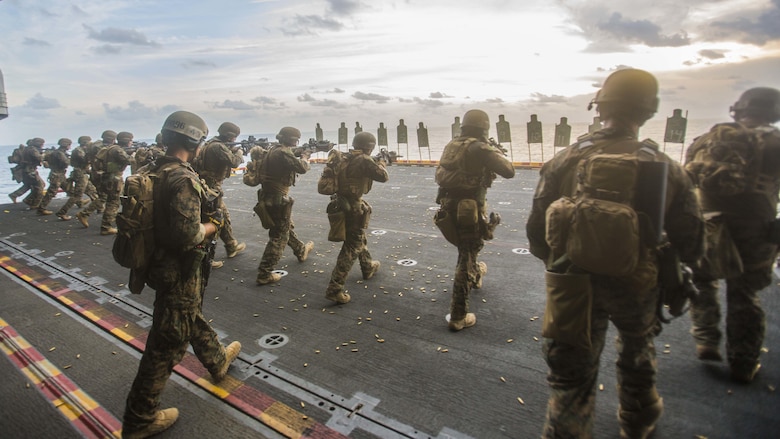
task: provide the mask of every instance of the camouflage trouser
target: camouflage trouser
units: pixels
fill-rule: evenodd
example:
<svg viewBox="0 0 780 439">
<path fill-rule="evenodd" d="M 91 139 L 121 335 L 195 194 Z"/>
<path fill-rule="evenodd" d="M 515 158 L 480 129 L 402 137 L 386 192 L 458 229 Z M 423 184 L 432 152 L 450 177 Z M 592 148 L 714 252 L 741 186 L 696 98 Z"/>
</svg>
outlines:
<svg viewBox="0 0 780 439">
<path fill-rule="evenodd" d="M 28 171 L 23 173 L 23 186 L 18 190 L 11 194 L 13 196 L 18 196 L 25 192 L 21 190 L 26 187 L 25 186 L 30 188 L 31 192 L 22 200 L 32 209 L 37 209 L 40 204 L 45 186 L 45 183 L 36 170 L 32 171 Z M 19 195 L 15 195 L 18 191 L 22 191 Z"/>
<path fill-rule="evenodd" d="M 754 222 L 729 221 L 729 232 L 737 248 L 745 270 L 741 275 L 726 280 L 726 346 L 728 361 L 732 367 L 752 369 L 758 361 L 764 337 L 766 324 L 758 293 L 772 283 L 772 269 L 777 257 L 777 246 L 766 241 L 766 230 Z M 694 270 L 694 281 L 700 292 L 699 296 L 691 302 L 692 333 L 697 344 L 718 347 L 722 336 L 719 326 L 721 315 L 721 307 L 719 301 L 719 282 L 710 275 L 699 270 Z"/>
<path fill-rule="evenodd" d="M 95 196 L 90 196 L 92 200 L 86 208 L 82 209 L 79 213 L 88 217 L 91 214 L 96 211 L 104 211 L 107 198 L 108 195 L 103 188 L 102 180 L 102 175 L 96 175 L 89 174 L 89 182 L 85 191 L 89 196 L 89 187 L 91 184 L 95 189 Z"/>
<path fill-rule="evenodd" d="M 367 248 L 367 241 L 365 233 L 367 226 L 367 215 L 370 214 L 370 206 L 366 203 L 358 200 L 354 205 L 362 207 L 363 202 L 367 211 L 363 209 L 354 209 L 345 213 L 345 240 L 338 256 L 336 264 L 332 272 L 327 291 L 336 293 L 342 291 L 348 275 L 356 259 L 358 259 L 362 274 L 371 271 L 372 258 Z"/>
<path fill-rule="evenodd" d="M 224 348 L 219 341 L 217 335 L 197 307 L 193 309 L 174 309 L 156 304 L 154 311 L 153 323 L 146 342 L 146 347 L 139 365 L 138 371 L 127 398 L 123 426 L 124 433 L 130 433 L 139 430 L 154 421 L 160 402 L 160 396 L 173 369 L 182 359 L 186 352 L 188 344 L 192 346 L 196 356 L 209 372 L 214 373 L 220 369 L 226 360 Z"/>
<path fill-rule="evenodd" d="M 464 318 L 469 311 L 469 297 L 471 289 L 477 284 L 480 274 L 477 264 L 478 255 L 484 245 L 484 241 L 481 238 L 469 239 L 462 237 L 459 239 L 458 252 L 458 259 L 454 278 L 451 302 L 450 306 L 451 320 L 459 320 Z"/>
<path fill-rule="evenodd" d="M 294 231 L 294 226 L 288 206 L 285 204 L 270 206 L 266 206 L 275 224 L 268 232 L 269 238 L 260 263 L 258 267 L 258 277 L 263 276 L 268 276 L 282 257 L 285 247 L 289 245 L 297 257 L 304 251 L 304 243 L 299 239 Z"/>
<path fill-rule="evenodd" d="M 81 169 L 74 168 L 70 174 L 70 178 L 73 182 L 73 185 L 69 197 L 63 206 L 58 210 L 57 215 L 63 215 L 67 214 L 68 210 L 81 201 L 88 184 L 92 185 L 89 181 L 88 175 Z"/>
<path fill-rule="evenodd" d="M 655 403 L 659 399 L 655 388 L 656 376 L 656 356 L 653 341 L 655 336 L 653 331 L 657 323 L 656 312 L 657 290 L 636 291 L 630 290 L 610 279 L 598 278 L 593 281 L 593 306 L 591 314 L 591 349 L 565 344 L 546 338 L 543 350 L 549 369 L 547 380 L 551 389 L 543 434 L 543 438 L 591 438 L 594 418 L 595 398 L 600 356 L 604 347 L 609 321 L 613 322 L 618 331 L 616 346 L 618 356 L 617 369 L 618 392 L 621 406 L 624 411 L 638 411 Z"/>
<path fill-rule="evenodd" d="M 98 197 L 94 199 L 87 207 L 80 212 L 80 214 L 88 216 L 97 210 L 103 210 L 103 215 L 101 223 L 101 230 L 106 230 L 113 227 L 114 222 L 120 206 L 120 197 L 123 187 L 122 174 L 109 174 L 107 173 L 102 175 L 101 180 L 97 188 Z"/>
<path fill-rule="evenodd" d="M 235 245 L 237 245 L 237 241 L 234 236 L 232 227 L 230 217 L 229 211 L 226 206 L 223 199 L 220 199 L 220 208 L 223 213 L 225 222 L 223 227 L 221 228 L 219 236 L 222 241 L 225 245 L 227 251 L 229 252 L 235 249 Z"/>
<path fill-rule="evenodd" d="M 49 186 L 39 205 L 39 208 L 43 208 L 47 207 L 50 201 L 55 197 L 65 181 L 66 181 L 66 176 L 65 172 L 57 172 L 51 171 L 48 178 Z"/>
</svg>

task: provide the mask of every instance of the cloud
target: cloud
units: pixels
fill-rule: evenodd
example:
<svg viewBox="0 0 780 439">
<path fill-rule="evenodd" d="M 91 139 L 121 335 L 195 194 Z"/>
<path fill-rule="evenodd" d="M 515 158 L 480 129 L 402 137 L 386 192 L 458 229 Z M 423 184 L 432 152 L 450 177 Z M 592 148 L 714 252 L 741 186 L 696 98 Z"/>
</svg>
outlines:
<svg viewBox="0 0 780 439">
<path fill-rule="evenodd" d="M 50 47 L 52 45 L 46 41 L 25 37 L 22 44 L 28 46 Z"/>
<path fill-rule="evenodd" d="M 343 16 L 344 15 L 350 15 L 358 10 L 363 6 L 360 1 L 352 0 L 327 0 L 329 4 L 329 11 L 337 15 Z"/>
<path fill-rule="evenodd" d="M 183 62 L 182 61 L 181 66 L 185 68 L 194 68 L 213 67 L 217 67 L 217 64 L 211 61 L 199 60 L 187 60 Z"/>
<path fill-rule="evenodd" d="M 281 29 L 282 33 L 289 36 L 306 35 L 316 35 L 320 30 L 331 31 L 338 31 L 344 28 L 344 24 L 336 19 L 327 18 L 317 15 L 296 15 L 294 18 L 289 20 L 291 24 L 282 28 Z"/>
<path fill-rule="evenodd" d="M 423 99 L 415 97 L 414 99 L 413 97 L 414 102 L 425 107 L 435 108 L 436 107 L 440 107 L 444 105 L 444 103 L 438 100 L 430 99 Z"/>
<path fill-rule="evenodd" d="M 504 103 L 504 100 L 500 98 L 496 97 L 497 98 L 489 98 L 485 100 L 486 103 L 495 104 L 500 104 Z"/>
<path fill-rule="evenodd" d="M 265 96 L 259 96 L 252 99 L 252 102 L 258 103 L 260 107 L 264 109 L 280 109 L 286 107 L 285 103 L 278 101 L 277 99 Z"/>
<path fill-rule="evenodd" d="M 557 95 L 547 95 L 537 92 L 531 93 L 531 97 L 535 102 L 542 103 L 565 103 L 569 100 L 565 96 Z"/>
<path fill-rule="evenodd" d="M 324 92 L 327 93 L 335 93 L 339 94 L 341 93 L 345 93 L 345 90 L 344 90 L 340 88 L 336 87 L 331 90 L 328 90 Z"/>
<path fill-rule="evenodd" d="M 388 101 L 392 98 L 389 97 L 373 93 L 356 92 L 350 96 L 354 98 L 360 100 L 372 101 L 381 102 Z"/>
<path fill-rule="evenodd" d="M 121 53 L 121 47 L 116 45 L 104 44 L 106 45 L 97 46 L 90 49 L 97 54 L 106 54 L 110 55 L 117 54 Z"/>
<path fill-rule="evenodd" d="M 33 97 L 29 98 L 24 105 L 28 108 L 35 110 L 47 110 L 51 109 L 60 108 L 61 106 L 57 99 L 44 97 L 41 93 L 36 93 Z"/>
<path fill-rule="evenodd" d="M 325 99 L 321 100 L 315 100 L 310 102 L 311 105 L 319 107 L 328 107 L 341 108 L 345 108 L 347 107 L 343 104 L 337 101 L 330 99 Z"/>
<path fill-rule="evenodd" d="M 614 37 L 629 42 L 637 42 L 652 47 L 678 47 L 691 44 L 686 32 L 682 32 L 670 36 L 662 35 L 660 26 L 648 20 L 631 20 L 623 18 L 622 14 L 618 12 L 613 12 L 608 21 L 597 24 L 599 29 Z"/>
<path fill-rule="evenodd" d="M 216 102 L 211 104 L 213 108 L 222 109 L 238 110 L 242 111 L 255 109 L 256 107 L 243 101 L 239 100 L 238 101 L 226 99 L 221 103 Z"/>
<path fill-rule="evenodd" d="M 727 56 L 725 54 L 726 52 L 722 50 L 704 49 L 699 51 L 699 56 L 700 54 L 702 58 L 713 59 L 719 59 L 724 58 Z"/>
<path fill-rule="evenodd" d="M 771 41 L 780 40 L 780 0 L 772 0 L 765 10 L 755 13 L 751 11 L 745 11 L 746 16 L 722 20 L 715 20 L 708 24 L 712 32 L 710 37 L 714 39 L 736 39 L 741 42 L 757 45 L 761 46 Z M 733 10 L 731 15 L 734 15 Z"/>
<path fill-rule="evenodd" d="M 452 98 L 453 97 L 440 92 L 432 92 L 429 94 L 429 98 L 436 99 L 448 98 Z"/>
<path fill-rule="evenodd" d="M 129 121 L 146 119 L 154 117 L 158 115 L 156 110 L 147 106 L 139 101 L 136 100 L 128 102 L 127 107 L 115 106 L 113 107 L 107 103 L 102 104 L 105 114 L 111 118 L 117 120 L 131 120 Z"/>
<path fill-rule="evenodd" d="M 306 94 L 297 97 L 297 101 L 300 102 L 312 102 L 316 101 L 316 98 L 313 97 L 307 93 L 304 93 Z"/>
<path fill-rule="evenodd" d="M 88 38 L 107 43 L 120 44 L 126 44 L 144 46 L 159 46 L 159 44 L 150 40 L 143 34 L 133 29 L 106 28 L 100 31 L 97 31 L 87 25 L 83 25 L 88 32 Z"/>
</svg>

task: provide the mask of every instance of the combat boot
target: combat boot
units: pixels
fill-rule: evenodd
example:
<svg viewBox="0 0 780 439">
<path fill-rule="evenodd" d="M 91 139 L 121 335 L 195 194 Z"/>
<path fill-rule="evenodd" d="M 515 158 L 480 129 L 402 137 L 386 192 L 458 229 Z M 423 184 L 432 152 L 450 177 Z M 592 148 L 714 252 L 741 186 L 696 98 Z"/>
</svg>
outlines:
<svg viewBox="0 0 780 439">
<path fill-rule="evenodd" d="M 141 429 L 130 432 L 122 431 L 122 439 L 144 439 L 160 433 L 166 430 L 174 424 L 178 418 L 179 413 L 177 408 L 169 408 L 155 412 L 156 413 L 154 421 Z"/>
<path fill-rule="evenodd" d="M 58 217 L 62 220 L 64 221 L 68 221 L 72 219 L 72 217 L 66 214 L 64 214 L 58 213 L 57 216 Z"/>
<path fill-rule="evenodd" d="M 478 262 L 477 264 L 478 272 L 477 279 L 475 283 L 474 288 L 479 289 L 482 287 L 483 279 L 484 276 L 487 272 L 487 266 L 485 262 Z"/>
<path fill-rule="evenodd" d="M 705 361 L 722 361 L 722 357 L 717 346 L 703 345 L 696 345 L 696 354 L 699 359 Z"/>
<path fill-rule="evenodd" d="M 278 273 L 271 272 L 266 275 L 258 275 L 255 282 L 259 285 L 264 285 L 278 282 L 282 276 Z"/>
<path fill-rule="evenodd" d="M 645 439 L 653 433 L 656 427 L 656 423 L 663 413 L 663 401 L 660 397 L 656 402 L 637 411 L 628 411 L 624 409 L 622 401 L 618 410 L 618 418 L 620 426 L 620 439 Z"/>
<path fill-rule="evenodd" d="M 327 291 L 326 294 L 326 299 L 336 302 L 340 304 L 344 304 L 351 301 L 351 297 L 349 294 L 342 291 Z"/>
<path fill-rule="evenodd" d="M 381 265 L 379 261 L 372 261 L 369 270 L 362 273 L 363 277 L 364 280 L 368 280 L 370 279 L 377 273 L 380 266 Z"/>
<path fill-rule="evenodd" d="M 44 208 L 40 207 L 39 207 L 37 211 L 37 214 L 43 216 L 49 215 L 53 214 L 53 212 Z"/>
<path fill-rule="evenodd" d="M 450 319 L 448 326 L 451 331 L 459 331 L 466 328 L 476 325 L 476 317 L 474 313 L 467 313 L 463 319 L 455 320 Z"/>
<path fill-rule="evenodd" d="M 118 230 L 116 228 L 110 227 L 106 229 L 101 229 L 100 235 L 113 235 L 117 234 Z"/>
<path fill-rule="evenodd" d="M 757 361 L 754 365 L 748 364 L 732 363 L 730 367 L 731 371 L 731 376 L 732 380 L 740 383 L 747 384 L 751 383 L 762 366 Z"/>
<path fill-rule="evenodd" d="M 223 267 L 224 263 L 223 261 L 212 260 L 211 263 L 211 268 L 214 269 L 218 269 L 222 267 Z"/>
<path fill-rule="evenodd" d="M 81 213 L 83 212 L 78 212 L 76 216 L 77 218 L 84 227 L 87 228 L 89 227 L 88 216 L 88 215 Z"/>
<path fill-rule="evenodd" d="M 242 347 L 240 342 L 234 341 L 228 345 L 225 349 L 225 362 L 217 372 L 212 374 L 212 377 L 215 383 L 217 383 L 223 380 L 227 374 L 230 365 L 238 356 Z"/>
<path fill-rule="evenodd" d="M 308 241 L 304 246 L 301 252 L 297 257 L 299 262 L 304 262 L 306 261 L 311 250 L 313 249 L 314 245 L 313 241 Z"/>
<path fill-rule="evenodd" d="M 246 249 L 246 244 L 242 242 L 243 243 L 238 243 L 234 240 L 234 245 L 229 248 L 226 248 L 227 252 L 227 258 L 232 258 Z"/>
</svg>

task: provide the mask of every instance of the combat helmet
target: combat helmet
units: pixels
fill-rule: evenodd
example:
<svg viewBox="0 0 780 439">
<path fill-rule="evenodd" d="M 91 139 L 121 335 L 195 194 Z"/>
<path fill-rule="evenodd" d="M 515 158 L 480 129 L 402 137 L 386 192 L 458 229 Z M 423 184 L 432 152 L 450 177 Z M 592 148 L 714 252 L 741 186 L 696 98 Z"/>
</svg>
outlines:
<svg viewBox="0 0 780 439">
<path fill-rule="evenodd" d="M 204 120 L 199 116 L 193 113 L 186 111 L 176 111 L 167 117 L 161 129 L 163 137 L 163 142 L 166 146 L 170 146 L 172 140 L 180 136 L 186 140 L 185 147 L 189 150 L 193 150 L 200 146 L 205 140 L 208 133 L 208 129 Z"/>
<path fill-rule="evenodd" d="M 30 139 L 28 145 L 35 147 L 39 149 L 43 148 L 45 141 L 43 138 L 39 138 L 35 137 L 37 138 Z"/>
<path fill-rule="evenodd" d="M 123 131 L 117 134 L 116 139 L 119 143 L 127 143 L 132 142 L 133 138 L 134 137 L 132 133 Z"/>
<path fill-rule="evenodd" d="M 79 145 L 81 146 L 85 146 L 89 144 L 92 140 L 93 139 L 89 136 L 80 136 L 77 140 Z"/>
<path fill-rule="evenodd" d="M 777 122 L 780 118 L 780 92 L 776 89 L 768 87 L 756 87 L 744 91 L 735 104 L 730 107 L 730 111 L 733 117 L 737 118 L 743 115 L 754 115 L 773 123 Z"/>
<path fill-rule="evenodd" d="M 301 136 L 301 132 L 297 128 L 291 127 L 283 127 L 276 136 L 276 139 L 280 141 L 283 145 L 293 145 L 297 143 Z"/>
<path fill-rule="evenodd" d="M 353 148 L 360 150 L 367 154 L 371 153 L 375 147 L 376 143 L 376 139 L 374 135 L 369 132 L 362 131 L 356 134 L 353 139 L 352 144 Z"/>
<path fill-rule="evenodd" d="M 474 109 L 466 112 L 463 117 L 461 124 L 461 128 L 466 127 L 471 127 L 478 128 L 484 130 L 486 134 L 490 129 L 490 123 L 489 116 L 483 110 Z"/>
<path fill-rule="evenodd" d="M 236 124 L 229 122 L 224 122 L 219 126 L 218 131 L 219 135 L 225 138 L 236 138 L 240 133 L 240 128 Z"/>
<path fill-rule="evenodd" d="M 101 134 L 101 138 L 105 143 L 112 144 L 113 144 L 117 137 L 117 133 L 115 131 L 111 130 L 106 130 Z"/>
<path fill-rule="evenodd" d="M 657 111 L 659 102 L 658 96 L 658 83 L 655 77 L 648 72 L 638 69 L 623 69 L 614 72 L 606 78 L 602 87 L 588 106 L 589 111 L 594 104 L 615 104 L 622 108 L 629 108 L 640 111 L 648 119 Z"/>
<path fill-rule="evenodd" d="M 72 140 L 68 138 L 60 138 L 58 141 L 58 145 L 62 147 L 67 147 L 71 145 L 72 145 Z"/>
</svg>

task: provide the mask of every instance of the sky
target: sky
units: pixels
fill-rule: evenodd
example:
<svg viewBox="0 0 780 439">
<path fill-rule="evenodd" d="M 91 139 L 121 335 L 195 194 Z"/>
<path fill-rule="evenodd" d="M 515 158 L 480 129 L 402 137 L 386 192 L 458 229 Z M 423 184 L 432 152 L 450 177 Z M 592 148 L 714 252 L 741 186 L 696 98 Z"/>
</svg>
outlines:
<svg viewBox="0 0 780 439">
<path fill-rule="evenodd" d="M 103 130 L 132 131 L 137 139 L 154 137 L 169 113 L 182 109 L 202 115 L 213 135 L 223 121 L 239 124 L 243 134 L 276 132 L 283 126 L 295 126 L 307 133 L 317 124 L 334 131 L 343 122 L 349 127 L 395 126 L 400 118 L 408 125 L 447 126 L 472 107 L 487 111 L 493 123 L 501 113 L 513 123 L 528 121 L 532 113 L 548 124 L 564 116 L 571 122 L 590 122 L 595 114 L 585 107 L 611 71 L 628 67 L 644 69 L 656 75 L 660 84 L 659 116 L 670 116 L 676 107 L 685 110 L 691 119 L 729 119 L 728 109 L 743 90 L 758 86 L 780 87 L 780 0 L 478 0 L 206 0 L 0 0 L 0 60 L 10 116 L 0 122 L 0 145 L 19 144 L 32 137 L 42 137 L 51 145 L 60 137 L 99 136 Z"/>
</svg>

